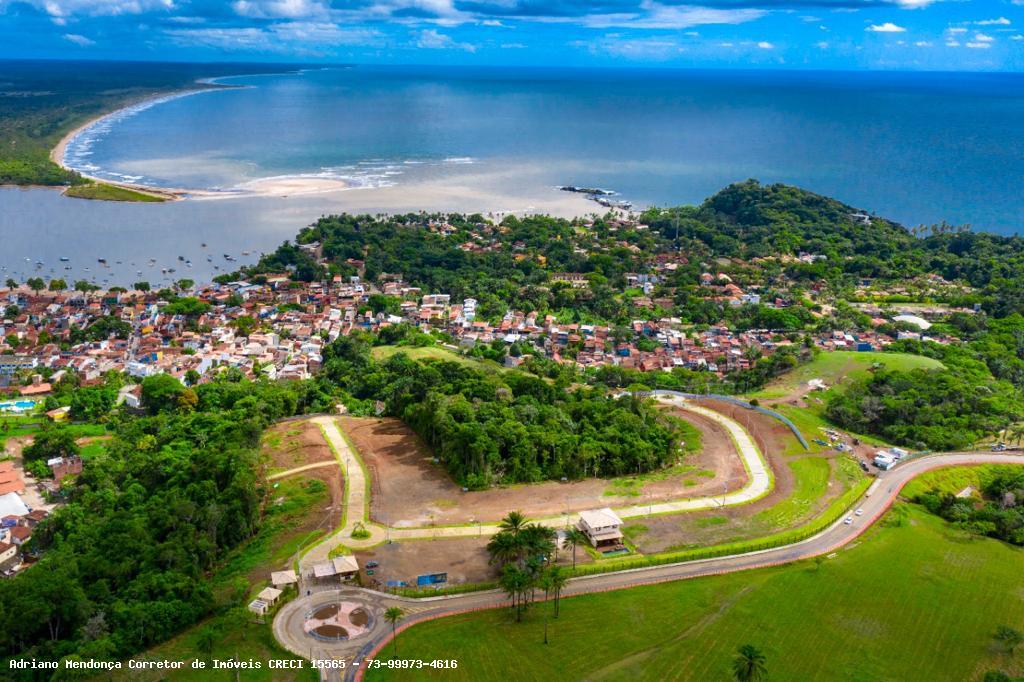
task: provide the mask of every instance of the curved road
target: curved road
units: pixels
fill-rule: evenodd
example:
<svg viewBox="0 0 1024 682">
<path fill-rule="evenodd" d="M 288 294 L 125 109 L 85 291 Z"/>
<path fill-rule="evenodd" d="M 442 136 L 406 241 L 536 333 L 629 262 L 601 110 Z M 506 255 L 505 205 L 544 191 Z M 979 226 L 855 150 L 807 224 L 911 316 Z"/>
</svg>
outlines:
<svg viewBox="0 0 1024 682">
<path fill-rule="evenodd" d="M 318 425 L 336 457 L 336 462 L 315 463 L 303 469 L 335 464 L 343 468 L 346 499 L 345 521 L 337 531 L 302 556 L 301 565 L 304 571 L 327 559 L 331 550 L 340 544 L 350 549 L 363 549 L 375 546 L 389 540 L 440 539 L 464 537 L 491 536 L 501 530 L 497 523 L 427 527 L 386 527 L 370 520 L 368 512 L 367 475 L 359 457 L 343 435 L 334 419 L 329 417 L 317 417 L 311 420 Z M 738 490 L 715 496 L 682 498 L 660 502 L 619 507 L 613 510 L 623 519 L 667 513 L 675 513 L 747 504 L 768 494 L 775 483 L 770 468 L 758 449 L 751 435 L 735 420 L 716 411 L 696 404 L 677 395 L 665 392 L 655 396 L 658 400 L 701 415 L 718 423 L 729 435 L 747 473 L 747 482 Z M 557 515 L 531 519 L 536 523 L 561 529 L 567 522 L 567 516 Z M 361 539 L 351 538 L 358 522 L 370 536 Z M 274 475 L 281 478 L 302 468 Z"/>
<path fill-rule="evenodd" d="M 906 483 L 922 473 L 942 467 L 987 464 L 1024 464 L 1024 455 L 985 453 L 952 453 L 912 459 L 882 474 L 854 507 L 863 510 L 863 516 L 854 516 L 854 522 L 848 526 L 841 519 L 815 536 L 793 544 L 771 549 L 731 556 L 672 564 L 576 578 L 570 580 L 562 595 L 571 596 L 779 565 L 830 553 L 855 540 L 886 512 Z M 504 594 L 497 590 L 424 599 L 402 598 L 358 588 L 348 588 L 347 592 L 381 609 L 398 604 L 409 614 L 400 630 L 422 621 L 457 613 L 508 605 Z M 346 679 L 358 680 L 362 678 L 362 667 L 355 664 L 374 655 L 390 640 L 391 634 L 387 629 L 375 628 L 367 641 L 350 643 L 323 654 L 349 658 L 350 664 L 346 671 Z M 309 655 L 308 637 L 304 645 L 292 628 L 286 627 L 288 621 L 295 621 L 287 615 L 309 608 L 308 598 L 300 598 L 286 605 L 275 620 L 274 628 L 280 642 L 298 655 Z M 359 644 L 363 644 L 359 652 L 353 649 Z"/>
</svg>

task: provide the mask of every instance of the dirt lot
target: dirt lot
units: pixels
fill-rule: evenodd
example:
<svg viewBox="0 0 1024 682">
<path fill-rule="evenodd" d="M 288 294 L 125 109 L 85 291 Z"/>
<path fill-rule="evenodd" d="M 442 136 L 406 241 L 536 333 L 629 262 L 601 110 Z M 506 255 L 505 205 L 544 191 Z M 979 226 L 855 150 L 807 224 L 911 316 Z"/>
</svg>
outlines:
<svg viewBox="0 0 1024 682">
<path fill-rule="evenodd" d="M 301 420 L 281 422 L 270 427 L 264 434 L 262 441 L 262 448 L 267 457 L 268 466 L 272 472 L 291 469 L 316 462 L 331 461 L 335 459 L 318 426 L 310 421 Z"/>
<path fill-rule="evenodd" d="M 396 419 L 341 418 L 339 422 L 366 463 L 372 482 L 371 519 L 396 527 L 408 527 L 492 521 L 499 519 L 510 510 L 520 510 L 529 516 L 551 515 L 602 506 L 619 506 L 720 493 L 724 483 L 729 491 L 740 488 L 746 483 L 746 473 L 730 438 L 715 422 L 690 412 L 674 411 L 702 431 L 703 450 L 673 472 L 606 480 L 594 479 L 569 483 L 552 482 L 463 492 L 442 467 L 432 461 L 428 449 L 410 429 Z"/>
<path fill-rule="evenodd" d="M 262 444 L 262 452 L 271 471 L 291 469 L 312 463 L 335 460 L 334 456 L 323 437 L 319 427 L 309 421 L 289 421 L 274 425 L 265 432 Z M 331 528 L 339 522 L 341 510 L 344 502 L 343 477 L 339 467 L 324 466 L 306 470 L 285 478 L 299 477 L 324 481 L 330 492 L 330 505 L 323 508 L 311 509 L 299 519 L 289 531 L 288 537 L 303 535 L 314 530 Z"/>
<path fill-rule="evenodd" d="M 361 579 L 364 586 L 381 588 L 390 580 L 404 581 L 414 586 L 418 575 L 426 573 L 448 572 L 448 584 L 477 583 L 495 580 L 499 576 L 496 567 L 488 564 L 489 558 L 486 548 L 488 538 L 459 538 L 461 539 L 404 541 L 381 545 L 370 550 L 354 553 L 361 568 Z M 376 561 L 380 565 L 373 569 L 374 575 L 367 575 L 365 565 L 369 561 Z"/>
<path fill-rule="evenodd" d="M 448 584 L 475 583 L 494 581 L 500 576 L 496 566 L 490 565 L 486 545 L 489 537 L 437 540 L 418 540 L 397 542 L 381 545 L 370 550 L 354 552 L 361 569 L 361 579 L 364 586 L 382 588 L 388 580 L 404 581 L 414 587 L 417 575 L 438 572 L 448 572 Z M 572 549 L 559 548 L 556 564 L 567 566 L 572 564 Z M 581 546 L 576 553 L 577 564 L 589 563 L 593 560 Z M 369 561 L 376 561 L 379 565 L 373 569 L 373 575 L 367 575 L 365 565 Z"/>
</svg>

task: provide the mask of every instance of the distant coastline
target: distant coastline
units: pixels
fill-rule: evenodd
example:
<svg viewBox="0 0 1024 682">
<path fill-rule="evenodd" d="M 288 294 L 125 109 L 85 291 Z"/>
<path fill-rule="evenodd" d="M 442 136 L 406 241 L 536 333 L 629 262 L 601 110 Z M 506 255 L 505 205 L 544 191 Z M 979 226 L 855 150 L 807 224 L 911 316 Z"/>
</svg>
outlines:
<svg viewBox="0 0 1024 682">
<path fill-rule="evenodd" d="M 216 85 L 211 82 L 209 88 L 194 88 L 154 94 L 132 100 L 113 110 L 102 113 L 77 126 L 62 137 L 50 153 L 50 160 L 62 168 L 78 173 L 82 177 L 95 182 L 153 195 L 166 200 L 180 200 L 191 190 L 162 188 L 141 184 L 116 181 L 89 174 L 67 164 L 65 158 L 68 146 L 83 133 L 104 121 L 119 115 L 135 107 L 160 103 L 181 97 L 202 93 L 229 86 Z"/>
<path fill-rule="evenodd" d="M 63 169 L 77 173 L 82 177 L 94 182 L 154 196 L 166 201 L 175 201 L 190 197 L 211 198 L 252 194 L 270 196 L 292 193 L 316 193 L 350 188 L 347 184 L 336 181 L 304 182 L 299 181 L 275 182 L 275 178 L 251 182 L 250 188 L 236 192 L 219 192 L 203 189 L 171 188 L 114 180 L 93 175 L 72 166 L 66 162 L 67 149 L 79 136 L 95 126 L 135 108 L 145 108 L 188 96 L 230 89 L 239 89 L 252 86 L 222 84 L 218 81 L 230 78 L 270 75 L 297 75 L 311 69 L 297 69 L 293 71 L 271 72 L 260 74 L 242 74 L 196 79 L 195 84 L 202 86 L 156 93 L 127 101 L 116 108 L 93 117 L 66 133 L 50 151 L 50 159 Z"/>
</svg>

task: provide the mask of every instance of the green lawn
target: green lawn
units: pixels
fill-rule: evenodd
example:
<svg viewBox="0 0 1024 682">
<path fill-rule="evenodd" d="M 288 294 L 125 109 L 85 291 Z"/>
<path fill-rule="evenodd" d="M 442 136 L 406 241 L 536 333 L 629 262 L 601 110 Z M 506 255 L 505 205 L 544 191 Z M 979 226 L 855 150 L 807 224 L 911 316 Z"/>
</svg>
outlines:
<svg viewBox="0 0 1024 682">
<path fill-rule="evenodd" d="M 830 465 L 827 459 L 815 457 L 806 457 L 786 462 L 794 475 L 795 483 L 792 494 L 777 504 L 757 514 L 753 518 L 756 522 L 763 523 L 774 529 L 786 528 L 805 518 L 827 492 L 830 474 Z"/>
<path fill-rule="evenodd" d="M 993 669 L 1024 673 L 1024 655 L 1010 656 L 993 648 L 992 633 L 1001 623 L 1024 629 L 1023 551 L 990 539 L 971 539 L 913 505 L 898 524 L 874 530 L 861 542 L 818 567 L 813 562 L 565 599 L 560 620 L 551 622 L 549 646 L 544 646 L 540 607 L 531 610 L 523 624 L 515 624 L 506 610 L 467 614 L 420 624 L 399 635 L 400 659 L 459 659 L 457 670 L 404 672 L 399 679 L 443 678 L 447 679 L 729 680 L 731 659 L 737 647 L 750 642 L 765 651 L 770 680 L 972 680 Z M 395 673 L 371 671 L 367 680 L 392 679 Z M 380 657 L 393 656 L 390 647 Z"/>
<path fill-rule="evenodd" d="M 785 397 L 804 387 L 809 380 L 817 378 L 822 380 L 830 387 L 848 378 L 864 376 L 874 363 L 884 364 L 888 369 L 909 370 L 918 368 L 933 369 L 942 367 L 942 363 L 937 360 L 917 355 L 901 353 L 875 352 L 837 351 L 819 353 L 811 362 L 797 367 L 771 382 L 764 389 L 749 395 L 761 399 L 768 399 Z"/>
<path fill-rule="evenodd" d="M 477 368 L 488 368 L 498 370 L 505 370 L 506 368 L 492 361 L 464 356 L 448 349 L 437 346 L 420 347 L 394 346 L 377 346 L 372 349 L 372 356 L 378 360 L 384 360 L 398 353 L 403 353 L 413 360 L 432 359 L 451 361 Z"/>
<path fill-rule="evenodd" d="M 1002 465 L 990 464 L 971 467 L 957 467 L 938 469 L 924 474 L 915 478 L 906 485 L 902 492 L 903 498 L 912 499 L 921 494 L 935 490 L 955 495 L 969 486 L 979 491 L 987 485 L 994 477 L 1003 472 L 1012 473 L 1017 469 L 1012 465 Z"/>
</svg>

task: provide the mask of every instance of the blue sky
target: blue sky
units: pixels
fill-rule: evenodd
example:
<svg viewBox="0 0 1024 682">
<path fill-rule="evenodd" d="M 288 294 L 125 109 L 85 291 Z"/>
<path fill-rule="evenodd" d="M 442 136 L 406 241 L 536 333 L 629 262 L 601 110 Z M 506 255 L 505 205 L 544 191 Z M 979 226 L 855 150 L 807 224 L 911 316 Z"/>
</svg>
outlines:
<svg viewBox="0 0 1024 682">
<path fill-rule="evenodd" d="M 0 57 L 42 57 L 165 60 L 230 60 L 577 66 L 628 66 L 1024 71 L 1024 0 L 709 0 L 693 4 L 669 0 L 273 0 L 0 0 Z"/>
</svg>

